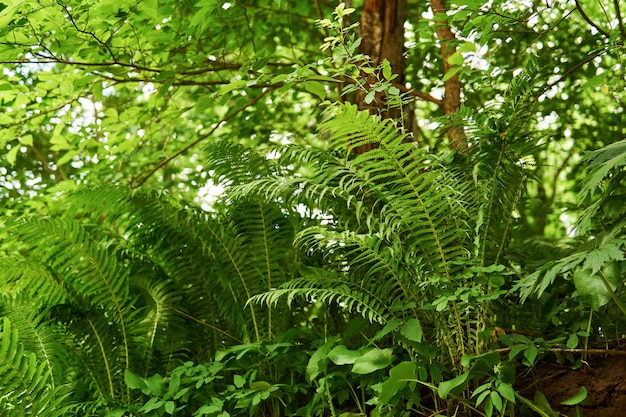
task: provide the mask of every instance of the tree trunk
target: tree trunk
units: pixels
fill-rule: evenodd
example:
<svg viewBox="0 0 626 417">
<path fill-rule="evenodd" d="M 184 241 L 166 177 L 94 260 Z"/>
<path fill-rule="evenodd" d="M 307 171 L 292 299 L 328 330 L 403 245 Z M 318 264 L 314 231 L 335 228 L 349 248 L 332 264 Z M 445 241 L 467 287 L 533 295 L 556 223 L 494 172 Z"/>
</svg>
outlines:
<svg viewBox="0 0 626 417">
<path fill-rule="evenodd" d="M 447 21 L 435 21 L 437 36 L 441 45 L 441 49 L 443 64 L 444 76 L 452 67 L 449 62 L 450 56 L 456 52 L 456 48 L 454 44 L 455 37 Z M 448 115 L 455 113 L 460 108 L 461 100 L 461 86 L 457 73 L 444 83 L 444 96 L 442 105 L 444 113 Z M 462 152 L 467 149 L 466 136 L 462 127 L 458 126 L 448 128 L 447 133 L 452 149 Z M 431 9 L 434 15 L 445 14 L 447 10 L 446 4 L 446 0 L 430 0 Z"/>
<path fill-rule="evenodd" d="M 371 59 L 372 66 L 376 67 L 386 59 L 390 62 L 392 72 L 399 75 L 392 81 L 401 91 L 405 81 L 404 33 L 404 23 L 406 19 L 406 0 L 365 0 L 360 19 L 360 34 L 362 41 L 358 52 L 368 55 Z M 356 95 L 356 103 L 361 110 L 369 110 L 371 114 L 379 114 L 384 118 L 400 119 L 403 109 L 396 107 L 389 108 L 385 100 L 385 94 L 381 92 L 376 95 L 374 101 L 368 104 L 364 101 L 366 92 L 359 91 Z M 362 153 L 372 149 L 376 145 L 369 145 L 355 148 L 354 153 Z M 371 84 L 376 82 L 376 78 L 372 75 L 363 74 L 367 79 L 367 88 Z"/>
</svg>

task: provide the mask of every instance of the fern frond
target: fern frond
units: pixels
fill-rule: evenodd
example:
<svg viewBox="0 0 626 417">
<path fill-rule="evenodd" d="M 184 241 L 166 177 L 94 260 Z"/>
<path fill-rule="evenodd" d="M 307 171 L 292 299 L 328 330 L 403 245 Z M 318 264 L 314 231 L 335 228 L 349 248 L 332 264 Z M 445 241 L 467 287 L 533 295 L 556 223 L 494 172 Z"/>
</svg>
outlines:
<svg viewBox="0 0 626 417">
<path fill-rule="evenodd" d="M 461 244 L 467 237 L 467 230 L 460 227 L 459 218 L 466 217 L 464 196 L 457 191 L 456 183 L 450 181 L 450 177 L 443 174 L 441 167 L 435 164 L 436 158 L 420 150 L 415 143 L 408 142 L 391 121 L 381 120 L 364 112 L 358 111 L 355 106 L 347 105 L 333 118 L 325 122 L 321 127 L 330 131 L 331 143 L 336 147 L 348 141 L 355 146 L 363 146 L 374 142 L 378 143 L 377 148 L 356 157 L 353 163 L 359 169 L 350 169 L 350 174 L 344 176 L 340 185 L 349 184 L 348 192 L 352 193 L 361 189 L 365 198 L 379 214 L 376 222 L 387 235 L 400 234 L 407 247 L 412 247 L 423 261 L 425 269 L 451 279 L 453 273 L 452 266 L 462 259 L 468 258 Z M 324 181 L 326 177 L 322 173 L 319 180 Z"/>
<path fill-rule="evenodd" d="M 9 416 L 60 416 L 67 412 L 70 407 L 66 402 L 67 393 L 64 393 L 65 387 L 51 387 L 49 368 L 46 363 L 37 361 L 35 353 L 25 351 L 17 330 L 13 327 L 10 319 L 3 317 L 0 338 L 0 405 L 3 411 L 3 415 Z"/>
</svg>

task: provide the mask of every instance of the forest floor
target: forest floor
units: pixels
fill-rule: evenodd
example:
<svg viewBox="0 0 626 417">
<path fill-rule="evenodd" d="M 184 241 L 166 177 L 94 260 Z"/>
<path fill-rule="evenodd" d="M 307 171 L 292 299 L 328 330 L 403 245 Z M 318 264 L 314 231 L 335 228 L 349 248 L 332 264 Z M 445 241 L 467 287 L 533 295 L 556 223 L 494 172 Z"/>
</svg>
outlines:
<svg viewBox="0 0 626 417">
<path fill-rule="evenodd" d="M 587 357 L 584 361 L 584 365 L 578 369 L 572 369 L 571 363 L 558 364 L 553 358 L 546 357 L 533 368 L 532 372 L 518 377 L 517 389 L 520 394 L 529 399 L 533 399 L 536 391 L 542 392 L 551 406 L 563 416 L 572 417 L 576 415 L 577 407 L 573 406 L 564 406 L 559 404 L 578 393 L 581 387 L 585 387 L 587 391 L 587 398 L 578 408 L 583 417 L 615 417 L 626 416 L 626 350 L 612 350 L 610 355 L 604 355 L 598 354 Z"/>
</svg>

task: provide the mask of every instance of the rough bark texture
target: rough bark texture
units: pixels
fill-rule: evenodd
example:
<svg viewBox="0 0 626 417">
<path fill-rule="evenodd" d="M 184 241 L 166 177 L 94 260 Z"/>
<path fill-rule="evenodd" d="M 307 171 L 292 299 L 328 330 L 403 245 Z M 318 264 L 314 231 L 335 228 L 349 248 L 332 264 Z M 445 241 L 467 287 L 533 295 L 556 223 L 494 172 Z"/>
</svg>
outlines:
<svg viewBox="0 0 626 417">
<path fill-rule="evenodd" d="M 443 68 L 445 75 L 452 67 L 449 62 L 450 56 L 456 52 L 456 48 L 454 44 L 455 37 L 447 21 L 436 21 L 436 33 L 441 45 L 441 52 L 444 65 Z M 455 113 L 460 108 L 461 100 L 461 86 L 457 73 L 444 83 L 444 96 L 442 105 L 444 113 L 448 115 Z M 465 131 L 460 127 L 450 127 L 447 132 L 450 142 L 450 146 L 456 151 L 463 151 L 467 148 Z M 447 10 L 446 5 L 446 0 L 430 0 L 431 8 L 435 16 L 441 13 L 445 14 Z"/>
<path fill-rule="evenodd" d="M 404 24 L 406 17 L 406 0 L 365 0 L 360 19 L 360 34 L 362 41 L 359 52 L 371 56 L 372 66 L 377 66 L 386 59 L 390 62 L 393 73 L 399 75 L 393 82 L 401 90 L 405 80 L 404 34 Z M 361 110 L 367 109 L 373 114 L 379 114 L 383 117 L 400 119 L 402 112 L 400 108 L 394 108 L 388 109 L 383 92 L 377 94 L 374 101 L 367 105 L 364 100 L 366 93 L 357 93 L 356 102 Z M 357 153 L 363 153 L 375 147 L 371 145 L 366 147 L 359 147 L 353 151 Z M 373 76 L 367 77 L 370 83 L 376 82 Z"/>
</svg>

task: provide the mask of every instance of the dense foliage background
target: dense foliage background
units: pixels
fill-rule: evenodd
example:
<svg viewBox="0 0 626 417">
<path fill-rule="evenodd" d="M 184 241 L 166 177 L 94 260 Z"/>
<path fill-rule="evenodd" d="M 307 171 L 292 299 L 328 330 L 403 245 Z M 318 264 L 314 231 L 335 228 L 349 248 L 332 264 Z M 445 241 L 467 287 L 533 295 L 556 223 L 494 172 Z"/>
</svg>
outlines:
<svg viewBox="0 0 626 417">
<path fill-rule="evenodd" d="M 222 1 L 0 0 L 0 146 L 0 226 L 0 406 L 6 416 L 399 415 L 557 415 L 556 405 L 516 382 L 546 360 L 583 368 L 590 354 L 615 352 L 625 333 L 624 249 L 626 136 L 624 48 L 626 7 L 615 0 L 502 0 Z M 588 393 L 583 388 L 562 404 L 575 414 Z"/>
</svg>

